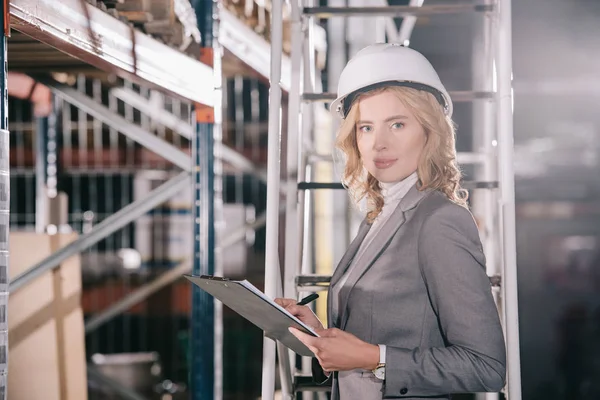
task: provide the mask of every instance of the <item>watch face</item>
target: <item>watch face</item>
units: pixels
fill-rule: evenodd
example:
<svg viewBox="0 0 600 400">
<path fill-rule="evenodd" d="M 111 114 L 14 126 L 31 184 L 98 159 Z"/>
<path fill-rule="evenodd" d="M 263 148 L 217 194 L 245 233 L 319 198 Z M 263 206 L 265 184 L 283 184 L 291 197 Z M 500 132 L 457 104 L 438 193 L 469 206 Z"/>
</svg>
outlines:
<svg viewBox="0 0 600 400">
<path fill-rule="evenodd" d="M 376 378 L 383 380 L 385 379 L 385 367 L 377 367 L 373 372 Z"/>
</svg>

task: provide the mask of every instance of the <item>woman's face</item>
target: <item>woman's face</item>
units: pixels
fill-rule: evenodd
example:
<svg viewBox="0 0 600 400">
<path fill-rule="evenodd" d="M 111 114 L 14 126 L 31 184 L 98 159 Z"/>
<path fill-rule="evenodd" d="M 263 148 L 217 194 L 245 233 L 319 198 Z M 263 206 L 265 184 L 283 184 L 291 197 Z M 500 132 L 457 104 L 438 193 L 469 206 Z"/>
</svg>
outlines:
<svg viewBox="0 0 600 400">
<path fill-rule="evenodd" d="M 426 143 L 426 135 L 424 129 L 415 117 L 393 92 L 386 91 L 360 99 L 358 106 L 359 117 L 356 123 L 357 144 L 364 167 L 380 182 L 388 183 L 401 181 L 416 171 L 419 159 Z"/>
</svg>

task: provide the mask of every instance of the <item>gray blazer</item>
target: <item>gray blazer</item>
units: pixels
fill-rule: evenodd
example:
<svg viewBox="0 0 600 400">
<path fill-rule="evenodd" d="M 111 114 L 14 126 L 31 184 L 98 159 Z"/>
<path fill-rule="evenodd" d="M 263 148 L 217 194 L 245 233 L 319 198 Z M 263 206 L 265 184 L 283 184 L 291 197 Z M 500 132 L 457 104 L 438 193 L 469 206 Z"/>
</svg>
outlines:
<svg viewBox="0 0 600 400">
<path fill-rule="evenodd" d="M 363 400 L 397 398 L 409 399 L 423 397 L 449 398 L 451 393 L 488 392 L 499 392 L 505 384 L 505 345 L 498 313 L 492 297 L 490 283 L 485 270 L 485 259 L 474 219 L 468 210 L 451 202 L 441 192 L 432 190 L 420 191 L 415 186 L 407 193 L 353 269 L 340 291 L 338 320 L 333 322 L 329 316 L 328 326 L 342 329 L 369 343 L 386 345 L 386 378 L 383 385 L 368 371 L 353 371 L 351 395 L 343 395 L 341 400 Z M 332 276 L 331 287 L 335 286 L 356 253 L 371 225 L 363 221 L 356 236 Z M 332 385 L 332 400 L 340 400 L 339 373 L 333 373 L 328 380 Z M 317 363 L 313 362 L 315 378 L 319 382 L 324 376 Z M 331 317 L 331 299 L 327 312 Z"/>
</svg>

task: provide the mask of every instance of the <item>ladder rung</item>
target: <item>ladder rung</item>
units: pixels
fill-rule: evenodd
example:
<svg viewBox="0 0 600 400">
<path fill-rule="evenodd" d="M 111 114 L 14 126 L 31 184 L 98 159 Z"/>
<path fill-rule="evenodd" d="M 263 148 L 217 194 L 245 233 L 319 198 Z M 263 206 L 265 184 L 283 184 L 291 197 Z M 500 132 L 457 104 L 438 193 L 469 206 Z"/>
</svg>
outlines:
<svg viewBox="0 0 600 400">
<path fill-rule="evenodd" d="M 311 153 L 307 153 L 308 161 L 311 162 L 334 162 L 332 154 L 324 154 L 313 152 Z"/>
<path fill-rule="evenodd" d="M 313 380 L 312 376 L 295 376 L 294 389 L 295 392 L 309 391 L 312 392 L 327 392 L 331 391 L 331 385 L 322 385 L 316 384 Z"/>
<path fill-rule="evenodd" d="M 464 181 L 462 182 L 461 183 L 461 187 L 465 189 L 496 189 L 500 186 L 498 181 Z"/>
<path fill-rule="evenodd" d="M 490 100 L 494 98 L 495 94 L 494 92 L 460 91 L 452 91 L 448 93 L 454 102 L 470 102 L 478 100 Z M 302 96 L 303 101 L 308 102 L 331 102 L 337 98 L 336 93 L 326 92 L 324 93 L 304 93 Z"/>
<path fill-rule="evenodd" d="M 322 93 L 306 93 L 302 94 L 302 100 L 308 102 L 327 102 L 335 100 L 337 97 L 336 93 L 326 92 Z"/>
<path fill-rule="evenodd" d="M 338 190 L 342 189 L 346 189 L 342 183 L 332 182 L 298 182 L 298 190 L 309 190 L 332 189 Z M 462 181 L 461 186 L 465 189 L 495 189 L 499 187 L 498 181 Z"/>
<path fill-rule="evenodd" d="M 412 6 L 396 6 L 374 7 L 304 7 L 304 15 L 320 18 L 345 17 L 357 16 L 362 17 L 389 16 L 403 17 L 408 16 L 424 16 L 440 14 L 453 14 L 469 12 L 487 12 L 494 11 L 495 5 L 477 4 L 472 4 L 434 5 L 425 5 L 420 7 Z"/>
<path fill-rule="evenodd" d="M 456 152 L 456 158 L 459 164 L 483 164 L 490 161 L 490 154 L 471 152 Z"/>
<path fill-rule="evenodd" d="M 495 93 L 493 92 L 464 91 L 450 91 L 449 94 L 453 102 L 470 102 L 478 100 L 490 100 L 494 99 Z"/>
<path fill-rule="evenodd" d="M 345 187 L 340 183 L 333 182 L 329 183 L 317 182 L 299 182 L 298 185 L 298 190 L 303 190 L 330 189 L 345 189 Z"/>
<path fill-rule="evenodd" d="M 296 277 L 296 285 L 299 287 L 315 286 L 316 287 L 327 287 L 331 279 L 331 275 L 300 275 Z"/>
</svg>

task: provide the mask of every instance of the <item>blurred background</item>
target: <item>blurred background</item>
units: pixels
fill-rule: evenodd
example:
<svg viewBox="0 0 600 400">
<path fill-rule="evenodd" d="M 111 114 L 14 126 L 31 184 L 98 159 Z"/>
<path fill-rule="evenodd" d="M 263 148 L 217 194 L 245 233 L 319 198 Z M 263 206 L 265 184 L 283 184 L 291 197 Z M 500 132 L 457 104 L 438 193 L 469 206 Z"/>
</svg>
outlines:
<svg viewBox="0 0 600 400">
<path fill-rule="evenodd" d="M 0 207 L 11 213 L 0 213 L 0 241 L 8 245 L 0 246 L 3 284 L 21 277 L 31 266 L 51 265 L 44 273 L 2 294 L 2 352 L 0 362 L 6 368 L 8 343 L 8 374 L 1 375 L 2 394 L 12 399 L 183 399 L 218 398 L 210 388 L 214 374 L 202 375 L 215 345 L 213 329 L 222 335 L 222 399 L 260 399 L 263 332 L 226 307 L 222 311 L 222 328 L 205 319 L 213 303 L 192 294 L 192 286 L 180 276 L 197 269 L 200 250 L 226 277 L 245 279 L 264 290 L 266 183 L 269 89 L 270 1 L 140 0 L 12 0 L 3 20 L 11 26 L 7 47 L 3 105 L 8 144 L 3 136 L 3 155 L 9 155 L 9 168 L 0 177 Z M 600 0 L 525 0 L 512 2 L 514 121 L 514 161 L 521 370 L 523 400 L 600 399 Z M 449 91 L 470 91 L 474 80 L 481 14 L 419 16 L 408 44 L 430 59 Z M 357 213 L 350 210 L 344 193 L 312 193 L 306 195 L 309 203 L 306 246 L 308 257 L 318 273 L 330 273 L 353 235 Z M 335 92 L 336 73 L 351 55 L 377 38 L 370 30 L 381 23 L 350 17 L 341 21 L 315 19 L 313 51 L 317 84 L 323 92 Z M 467 101 L 455 104 L 458 152 L 475 152 L 478 146 L 477 109 Z M 193 156 L 214 155 L 214 178 L 201 180 L 202 196 L 211 196 L 211 219 L 197 209 L 198 187 L 180 178 L 182 169 L 205 165 Z M 335 127 L 322 104 L 314 114 L 313 142 L 326 152 Z M 221 40 L 222 64 L 216 75 L 201 50 L 212 46 Z M 336 172 L 330 163 L 309 169 L 307 180 L 335 180 Z M 383 1 L 323 0 L 317 6 L 384 6 Z M 222 81 L 222 97 L 212 104 L 213 117 L 200 117 L 216 83 Z M 284 58 L 291 54 L 289 1 L 284 6 Z M 226 147 L 222 154 L 200 144 L 202 135 L 212 135 Z M 283 80 L 282 131 L 287 127 L 288 77 Z M 474 167 L 464 164 L 465 179 L 476 179 Z M 201 247 L 199 236 L 212 238 L 212 248 Z M 451 0 L 425 0 L 424 5 L 452 4 Z M 61 260 L 51 257 L 67 247 L 70 253 Z M 318 237 L 324 220 L 331 235 Z M 388 5 L 410 5 L 415 2 L 390 0 Z M 403 18 L 393 19 L 396 29 L 402 27 Z M 197 352 L 205 343 L 210 355 Z M 321 314 L 325 303 L 321 300 L 316 308 Z"/>
</svg>

